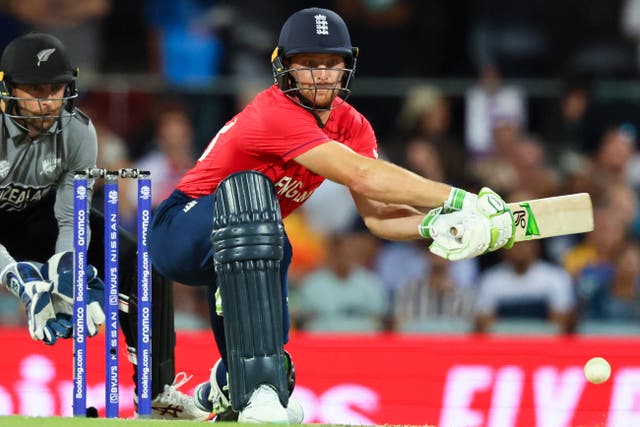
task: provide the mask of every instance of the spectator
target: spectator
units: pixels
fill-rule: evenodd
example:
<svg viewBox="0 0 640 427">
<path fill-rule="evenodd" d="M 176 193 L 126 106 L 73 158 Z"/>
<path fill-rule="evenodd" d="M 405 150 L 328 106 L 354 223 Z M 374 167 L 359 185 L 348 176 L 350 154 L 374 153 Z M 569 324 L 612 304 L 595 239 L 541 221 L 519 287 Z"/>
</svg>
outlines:
<svg viewBox="0 0 640 427">
<path fill-rule="evenodd" d="M 511 250 L 501 252 L 503 261 L 481 273 L 476 310 L 476 329 L 480 332 L 491 332 L 493 323 L 497 320 L 522 319 L 536 319 L 552 322 L 560 331 L 568 332 L 572 329 L 573 311 L 575 303 L 571 279 L 568 273 L 558 266 L 542 259 L 540 241 L 533 240 L 519 243 Z"/>
<path fill-rule="evenodd" d="M 637 244 L 627 241 L 615 251 L 615 256 L 612 260 L 591 263 L 587 265 L 577 274 L 576 283 L 576 289 L 579 305 L 579 320 L 584 321 L 596 320 L 603 321 L 613 321 L 640 320 L 640 251 Z"/>
<path fill-rule="evenodd" d="M 631 234 L 637 237 L 639 234 L 639 218 L 638 195 L 630 185 L 622 184 L 613 184 L 604 198 L 607 204 L 619 213 L 621 218 L 621 222 L 625 225 L 626 232 Z"/>
<path fill-rule="evenodd" d="M 431 267 L 431 258 L 424 242 L 417 241 L 409 242 L 387 242 L 379 249 L 374 266 L 374 270 L 383 281 L 389 300 L 393 302 L 402 291 L 404 287 L 411 284 L 424 283 L 430 275 Z M 479 272 L 479 262 L 477 258 L 453 262 L 447 269 L 447 276 L 451 282 L 458 284 L 462 288 L 472 288 Z M 393 305 L 388 308 L 393 310 Z"/>
<path fill-rule="evenodd" d="M 406 167 L 412 171 L 424 177 L 432 180 L 445 181 L 448 176 L 445 171 L 441 155 L 436 147 L 429 141 L 419 137 L 408 140 L 405 149 L 405 159 Z"/>
<path fill-rule="evenodd" d="M 598 146 L 594 154 L 594 161 L 598 176 L 598 181 L 603 180 L 605 185 L 616 183 L 627 183 L 629 161 L 635 152 L 636 132 L 635 126 L 625 123 L 609 129 L 604 133 Z"/>
<path fill-rule="evenodd" d="M 514 167 L 516 176 L 516 183 L 513 189 L 523 192 L 529 192 L 532 198 L 550 197 L 556 195 L 559 190 L 561 179 L 557 171 L 546 164 L 546 159 L 544 147 L 539 141 L 529 136 L 524 136 L 515 146 L 510 159 Z"/>
<path fill-rule="evenodd" d="M 394 326 L 396 330 L 401 331 L 409 329 L 413 326 L 433 323 L 434 327 L 462 322 L 466 325 L 464 330 L 471 330 L 475 289 L 471 281 L 461 280 L 461 275 L 456 271 L 456 267 L 462 262 L 450 262 L 425 251 L 426 268 L 421 277 L 405 283 L 397 289 L 394 301 Z"/>
<path fill-rule="evenodd" d="M 152 149 L 135 162 L 135 167 L 144 170 L 150 170 L 153 181 L 152 204 L 154 208 L 171 193 L 180 178 L 195 162 L 194 154 L 193 129 L 190 117 L 186 109 L 180 105 L 169 105 L 162 108 L 155 120 L 154 136 L 152 142 Z M 136 191 L 129 191 L 129 197 L 135 197 Z"/>
<path fill-rule="evenodd" d="M 616 254 L 616 250 L 622 246 L 625 240 L 626 228 L 621 213 L 609 206 L 597 206 L 594 211 L 594 230 L 586 235 L 583 241 L 577 244 L 568 250 L 564 256 L 563 265 L 566 270 L 575 278 L 588 266 L 603 265 L 613 266 Z"/>
<path fill-rule="evenodd" d="M 359 216 L 356 207 L 350 194 L 349 189 L 330 180 L 325 180 L 313 193 L 301 208 L 310 226 L 315 232 L 326 236 L 335 233 L 342 233 L 348 231 Z"/>
<path fill-rule="evenodd" d="M 594 107 L 593 86 L 594 82 L 588 76 L 575 73 L 571 73 L 564 77 L 560 96 L 552 98 L 543 111 L 540 128 L 540 134 L 545 145 L 545 149 L 554 161 L 553 165 L 560 168 L 562 173 L 570 173 L 581 168 L 585 161 L 585 134 L 588 111 Z"/>
<path fill-rule="evenodd" d="M 310 274 L 303 280 L 291 299 L 291 308 L 294 320 L 300 329 L 318 332 L 375 332 L 385 330 L 386 298 L 383 284 L 373 272 L 358 264 L 355 251 L 351 247 L 351 234 L 347 233 L 332 236 L 328 243 L 328 257 L 325 266 Z"/>
<path fill-rule="evenodd" d="M 311 224 L 305 210 L 299 209 L 288 216 L 283 222 L 292 247 L 292 258 L 289 270 L 288 282 L 291 289 L 298 287 L 302 278 L 323 266 L 326 258 L 326 234 L 317 231 Z"/>
<path fill-rule="evenodd" d="M 146 20 L 149 30 L 149 39 L 150 71 L 160 74 L 167 82 L 174 85 L 193 86 L 201 86 L 210 84 L 215 76 L 220 72 L 222 53 L 222 44 L 207 18 L 207 14 L 213 6 L 214 2 L 201 0 L 184 0 L 180 1 L 166 0 L 146 0 L 145 8 Z"/>
<path fill-rule="evenodd" d="M 349 238 L 349 246 L 353 252 L 353 259 L 356 265 L 361 266 L 368 270 L 373 271 L 375 267 L 375 263 L 383 240 L 369 233 L 364 221 L 359 215 L 353 222 L 348 232 Z"/>
<path fill-rule="evenodd" d="M 402 145 L 405 149 L 402 161 L 410 167 L 415 166 L 414 171 L 424 176 L 427 170 L 434 166 L 429 164 L 429 168 L 411 164 L 416 153 L 421 147 L 414 142 L 421 142 L 431 145 L 436 152 L 443 174 L 441 179 L 451 183 L 461 184 L 464 179 L 464 161 L 466 155 L 463 145 L 453 134 L 451 127 L 451 110 L 450 101 L 435 86 L 425 85 L 411 87 L 405 96 L 404 103 L 399 116 L 399 129 L 405 141 Z"/>
<path fill-rule="evenodd" d="M 453 137 L 448 134 L 450 130 L 451 119 L 450 102 L 437 87 L 430 85 L 417 85 L 409 88 L 405 97 L 403 105 L 399 115 L 399 126 L 402 134 L 408 137 L 420 135 L 432 140 L 432 142 L 444 145 Z"/>
<path fill-rule="evenodd" d="M 526 138 L 520 120 L 516 117 L 506 113 L 494 117 L 491 126 L 491 149 L 481 155 L 477 155 L 468 160 L 467 165 L 470 174 L 475 180 L 483 185 L 499 189 L 498 192 L 509 193 L 515 190 L 519 184 L 516 167 L 513 160 L 517 160 L 519 144 Z"/>
<path fill-rule="evenodd" d="M 616 271 L 609 292 L 606 313 L 610 319 L 621 320 L 625 321 L 628 320 L 636 321 L 640 320 L 640 248 L 636 242 L 627 242 L 621 249 L 616 260 Z"/>
<path fill-rule="evenodd" d="M 618 208 L 609 205 L 597 207 L 594 213 L 594 231 L 586 235 L 585 240 L 568 251 L 565 256 L 565 266 L 575 279 L 575 286 L 578 297 L 580 320 L 619 320 L 640 319 L 638 301 L 640 262 L 638 244 L 627 237 L 624 215 Z"/>
<path fill-rule="evenodd" d="M 82 106 L 82 110 L 90 116 L 95 127 L 98 140 L 98 146 L 97 167 L 109 170 L 116 170 L 133 167 L 129 154 L 127 145 L 125 140 L 107 125 L 104 115 L 100 109 L 95 107 L 96 103 L 86 103 Z M 135 201 L 128 197 L 119 197 L 119 204 L 120 224 L 126 230 L 131 231 L 135 229 L 136 213 L 136 205 Z M 104 207 L 104 179 L 99 179 L 95 181 L 92 203 L 95 208 L 102 212 Z M 118 183 L 127 186 L 126 182 L 122 180 Z"/>
<path fill-rule="evenodd" d="M 493 153 L 499 149 L 494 142 L 496 127 L 510 126 L 519 131 L 525 130 L 527 125 L 528 117 L 525 95 L 519 87 L 504 84 L 499 70 L 494 65 L 489 65 L 481 70 L 478 82 L 465 93 L 465 143 L 467 151 L 474 157 L 481 157 Z"/>
<path fill-rule="evenodd" d="M 637 221 L 638 213 L 638 197 L 631 184 L 635 181 L 633 167 L 634 155 L 637 151 L 635 147 L 635 127 L 625 123 L 608 129 L 602 137 L 599 144 L 582 169 L 576 170 L 565 179 L 565 192 L 572 192 L 586 191 L 590 193 L 596 205 L 611 205 L 616 206 L 618 211 L 623 214 L 621 218 L 625 231 L 632 230 Z"/>
</svg>

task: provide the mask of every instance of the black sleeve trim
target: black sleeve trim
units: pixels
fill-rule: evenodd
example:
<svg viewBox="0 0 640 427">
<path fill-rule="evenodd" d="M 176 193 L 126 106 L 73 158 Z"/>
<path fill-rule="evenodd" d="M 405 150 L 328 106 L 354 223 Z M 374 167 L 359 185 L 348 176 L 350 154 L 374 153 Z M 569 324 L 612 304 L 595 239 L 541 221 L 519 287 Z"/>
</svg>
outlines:
<svg viewBox="0 0 640 427">
<path fill-rule="evenodd" d="M 329 141 L 332 139 L 325 137 L 321 138 L 317 138 L 307 142 L 299 145 L 299 146 L 293 148 L 282 155 L 283 158 L 286 158 L 289 154 L 302 148 L 310 144 L 312 144 L 318 141 Z"/>
<path fill-rule="evenodd" d="M 82 123 L 87 126 L 89 125 L 90 121 L 91 121 L 89 116 L 78 108 L 76 108 L 75 111 L 75 117 Z"/>
</svg>

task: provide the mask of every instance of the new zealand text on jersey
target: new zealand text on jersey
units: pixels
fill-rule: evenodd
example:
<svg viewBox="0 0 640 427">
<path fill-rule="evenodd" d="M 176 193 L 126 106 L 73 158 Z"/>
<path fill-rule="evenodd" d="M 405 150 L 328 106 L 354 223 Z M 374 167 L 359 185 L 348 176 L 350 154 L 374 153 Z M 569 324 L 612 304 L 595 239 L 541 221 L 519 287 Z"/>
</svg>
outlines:
<svg viewBox="0 0 640 427">
<path fill-rule="evenodd" d="M 55 185 L 51 184 L 43 187 L 27 187 L 15 184 L 11 184 L 4 187 L 0 187 L 0 209 L 7 211 L 19 211 L 24 209 L 30 205 L 41 200 Z"/>
</svg>

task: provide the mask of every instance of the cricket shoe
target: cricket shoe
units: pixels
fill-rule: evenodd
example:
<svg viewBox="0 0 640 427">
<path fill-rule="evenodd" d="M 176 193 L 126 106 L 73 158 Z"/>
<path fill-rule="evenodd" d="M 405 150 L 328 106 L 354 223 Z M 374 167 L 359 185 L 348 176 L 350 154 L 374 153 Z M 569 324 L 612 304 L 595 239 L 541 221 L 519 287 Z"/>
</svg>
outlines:
<svg viewBox="0 0 640 427">
<path fill-rule="evenodd" d="M 211 413 L 213 419 L 217 422 L 234 422 L 238 421 L 239 413 L 233 410 L 228 395 L 228 385 L 220 387 L 215 374 L 220 361 L 218 361 L 212 370 L 211 381 L 199 384 L 194 391 L 194 404 L 200 411 Z M 304 412 L 301 404 L 291 396 L 286 411 L 289 424 L 301 424 L 304 417 Z M 279 400 L 277 405 L 281 406 Z"/>
<path fill-rule="evenodd" d="M 194 398 L 180 391 L 179 388 L 188 382 L 192 377 L 183 372 L 176 374 L 173 384 L 164 386 L 164 390 L 153 399 L 151 403 L 152 408 L 151 419 L 179 420 L 186 420 L 205 421 L 210 418 L 210 411 L 203 411 L 195 405 Z M 134 394 L 134 402 L 137 408 L 137 396 Z"/>
<path fill-rule="evenodd" d="M 286 408 L 281 403 L 275 389 L 268 385 L 263 384 L 253 391 L 248 403 L 239 413 L 238 420 L 239 423 L 262 423 L 289 424 L 289 420 Z"/>
</svg>

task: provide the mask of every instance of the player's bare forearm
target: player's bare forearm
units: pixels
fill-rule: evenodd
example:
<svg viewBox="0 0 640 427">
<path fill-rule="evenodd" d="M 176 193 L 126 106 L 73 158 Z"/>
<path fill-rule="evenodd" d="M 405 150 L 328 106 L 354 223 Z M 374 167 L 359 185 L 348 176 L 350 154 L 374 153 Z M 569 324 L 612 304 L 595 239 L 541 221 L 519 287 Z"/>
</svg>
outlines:
<svg viewBox="0 0 640 427">
<path fill-rule="evenodd" d="M 351 191 L 351 194 L 358 210 L 362 217 L 373 217 L 383 219 L 405 217 L 415 215 L 425 215 L 426 212 L 405 204 L 395 204 L 385 203 L 370 199 L 361 194 Z"/>
<path fill-rule="evenodd" d="M 334 141 L 330 141 L 315 147 L 295 158 L 297 162 L 316 173 L 335 182 L 345 185 L 352 191 L 381 202 L 426 207 L 434 207 L 442 204 L 448 197 L 452 186 L 438 182 L 429 180 L 414 173 L 391 163 L 366 157 L 356 153 L 344 145 Z"/>
<path fill-rule="evenodd" d="M 391 163 L 384 161 L 369 159 L 359 172 L 361 176 L 349 184 L 350 188 L 372 199 L 387 203 L 404 204 L 429 208 L 441 205 L 448 197 L 451 189 L 449 185 L 427 179 Z"/>
<path fill-rule="evenodd" d="M 390 204 L 382 203 L 368 198 L 352 191 L 351 193 L 357 209 L 371 233 L 381 238 L 388 240 L 408 240 L 420 238 L 417 229 L 425 214 L 414 207 L 406 205 Z"/>
<path fill-rule="evenodd" d="M 418 226 L 422 221 L 424 217 L 423 215 L 414 215 L 412 216 L 397 218 L 373 218 L 375 217 L 364 218 L 366 224 L 371 233 L 380 238 L 387 240 L 392 240 L 396 241 L 403 240 L 414 240 L 422 237 L 418 234 Z"/>
</svg>

